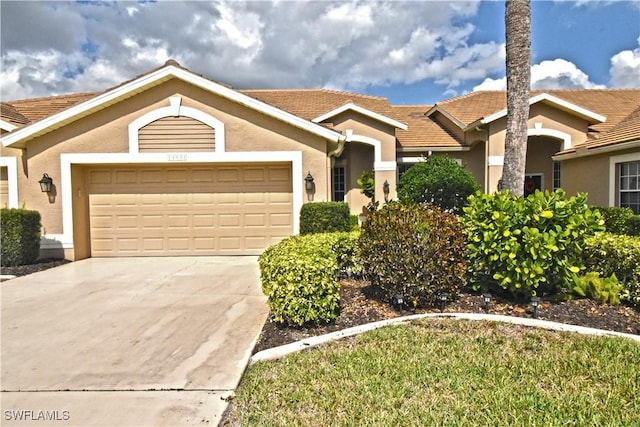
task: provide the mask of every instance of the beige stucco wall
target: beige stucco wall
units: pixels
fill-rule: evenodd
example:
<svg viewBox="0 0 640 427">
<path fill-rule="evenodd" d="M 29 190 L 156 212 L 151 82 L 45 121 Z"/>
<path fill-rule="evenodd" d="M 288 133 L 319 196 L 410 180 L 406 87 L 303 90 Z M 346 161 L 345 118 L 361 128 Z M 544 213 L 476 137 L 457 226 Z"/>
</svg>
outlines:
<svg viewBox="0 0 640 427">
<path fill-rule="evenodd" d="M 553 190 L 553 160 L 550 158 L 557 152 L 561 151 L 561 144 L 558 140 L 546 137 L 529 137 L 528 142 L 525 174 L 542 174 L 543 178 L 543 186 L 542 190 Z"/>
<path fill-rule="evenodd" d="M 359 143 L 348 143 L 341 157 L 346 159 L 345 170 L 346 195 L 345 199 L 349 206 L 352 214 L 358 214 L 362 213 L 362 208 L 366 206 L 371 200 L 360 192 L 360 188 L 357 181 L 364 170 L 371 172 L 373 169 L 374 155 L 372 146 Z M 376 179 L 376 187 L 379 183 L 380 179 Z"/>
<path fill-rule="evenodd" d="M 385 180 L 389 182 L 390 193 L 389 198 L 396 199 L 396 170 L 374 170 L 374 146 L 358 142 L 351 142 L 342 157 L 347 159 L 347 201 L 353 214 L 358 214 L 362 212 L 362 207 L 369 203 L 369 199 L 360 193 L 359 186 L 356 182 L 363 170 L 374 171 L 375 181 L 376 200 L 382 203 L 384 199 L 383 187 Z M 380 141 L 381 162 L 396 162 L 396 146 L 395 127 L 381 122 L 357 112 L 347 111 L 331 118 L 334 127 L 345 135 L 348 129 L 355 135 L 363 136 Z"/>
<path fill-rule="evenodd" d="M 303 163 L 303 176 L 310 170 L 315 179 L 316 188 L 315 201 L 331 200 L 326 156 L 327 140 L 215 95 L 174 79 L 104 109 L 28 142 L 24 151 L 2 147 L 0 154 L 4 156 L 18 156 L 18 188 L 20 205 L 40 211 L 44 232 L 48 234 L 62 234 L 61 166 L 60 155 L 64 153 L 129 153 L 128 125 L 137 118 L 153 110 L 168 106 L 168 98 L 177 94 L 182 96 L 182 105 L 197 108 L 225 123 L 226 151 L 301 151 Z M 41 193 L 37 182 L 45 171 L 53 178 L 54 190 L 50 199 L 45 193 Z M 74 199 L 74 228 L 79 231 L 87 226 L 79 224 L 83 217 L 88 221 L 86 212 L 79 202 Z M 74 168 L 72 175 L 73 187 L 82 187 L 83 183 L 79 181 L 82 174 Z M 86 252 L 88 243 L 74 236 L 79 252 Z"/>
<path fill-rule="evenodd" d="M 609 200 L 610 178 L 611 171 L 610 166 L 610 158 L 623 155 L 636 155 L 640 160 L 640 155 L 637 149 L 630 149 L 609 153 L 580 157 L 562 161 L 561 168 L 561 184 L 563 189 L 571 196 L 579 192 L 588 192 L 588 204 L 595 206 L 610 206 Z"/>
<path fill-rule="evenodd" d="M 585 120 L 542 103 L 531 106 L 528 124 L 529 129 L 541 128 L 561 132 L 570 136 L 572 146 L 586 140 L 588 128 L 588 124 Z M 552 161 L 549 153 L 548 160 L 549 167 L 542 167 L 542 156 L 550 152 L 549 146 L 545 144 L 539 144 L 540 140 L 534 141 L 537 137 L 530 137 L 527 155 L 537 163 L 526 169 L 527 173 L 541 172 L 533 169 L 543 169 L 548 171 L 545 175 L 545 187 L 552 188 Z M 504 143 L 506 136 L 506 116 L 486 125 L 489 140 L 488 157 L 504 157 Z M 502 165 L 497 165 L 488 166 L 487 192 L 496 191 L 498 182 L 502 175 Z M 558 149 L 553 154 L 564 148 L 560 139 L 545 135 L 544 139 L 558 141 Z M 538 150 L 543 151 L 538 154 Z"/>
</svg>

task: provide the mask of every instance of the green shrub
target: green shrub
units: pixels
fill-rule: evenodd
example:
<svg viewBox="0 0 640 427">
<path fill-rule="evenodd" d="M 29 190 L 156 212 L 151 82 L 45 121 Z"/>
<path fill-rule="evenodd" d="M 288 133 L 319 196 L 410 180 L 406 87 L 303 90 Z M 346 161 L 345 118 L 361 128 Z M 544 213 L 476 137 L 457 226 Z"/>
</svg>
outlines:
<svg viewBox="0 0 640 427">
<path fill-rule="evenodd" d="M 338 272 L 340 267 L 339 259 L 343 266 L 358 264 L 353 246 L 358 233 L 323 233 L 319 234 L 293 236 L 267 249 L 259 258 L 263 293 L 267 296 L 272 318 L 275 322 L 295 325 L 316 324 L 330 322 L 337 317 L 340 297 L 339 292 Z"/>
<path fill-rule="evenodd" d="M 590 272 L 583 276 L 575 276 L 572 291 L 575 295 L 582 297 L 591 299 L 605 304 L 616 305 L 620 304 L 619 294 L 620 288 L 617 277 L 613 274 L 607 278 L 601 278 L 599 272 Z"/>
<path fill-rule="evenodd" d="M 348 205 L 342 202 L 318 202 L 314 203 L 307 203 L 302 206 L 300 214 L 300 234 L 321 233 L 327 233 L 339 231 L 350 231 L 351 227 L 350 218 L 350 213 Z"/>
<path fill-rule="evenodd" d="M 469 206 L 464 208 L 463 226 L 467 242 L 468 266 L 475 290 L 483 289 L 495 291 L 506 290 L 513 296 L 526 298 L 537 293 L 552 295 L 571 287 L 574 274 L 584 268 L 580 256 L 586 238 L 603 229 L 599 212 L 588 208 L 585 194 L 579 194 L 567 200 L 563 189 L 555 192 L 537 192 L 525 198 L 512 196 L 508 191 L 492 194 L 477 194 L 469 198 Z"/>
<path fill-rule="evenodd" d="M 390 203 L 370 215 L 363 225 L 359 241 L 360 255 L 365 273 L 374 285 L 379 285 L 383 292 L 383 297 L 390 300 L 397 293 L 403 294 L 405 302 L 416 307 L 434 304 L 439 291 L 448 291 L 454 298 L 464 284 L 465 269 L 464 252 L 464 240 L 458 219 L 454 214 L 443 212 L 439 207 L 419 205 L 406 205 L 398 203 Z"/>
<path fill-rule="evenodd" d="M 600 233 L 587 239 L 582 254 L 582 258 L 587 270 L 597 272 L 604 276 L 616 275 L 621 286 L 620 299 L 640 308 L 640 237 L 617 235 L 609 233 Z"/>
<path fill-rule="evenodd" d="M 363 270 L 362 263 L 360 259 L 358 247 L 358 241 L 360 234 L 359 230 L 348 233 L 334 233 L 335 241 L 332 245 L 332 250 L 336 257 L 338 264 L 339 272 L 343 275 L 349 277 L 354 276 L 360 276 Z"/>
<path fill-rule="evenodd" d="M 634 215 L 632 209 L 625 207 L 595 207 L 600 211 L 606 231 L 615 234 L 627 234 L 629 230 L 629 221 Z"/>
<path fill-rule="evenodd" d="M 358 215 L 350 215 L 350 231 L 359 231 L 360 229 L 359 219 Z"/>
<path fill-rule="evenodd" d="M 0 210 L 0 229 L 1 247 L 0 258 L 2 266 L 13 266 L 31 264 L 35 262 L 39 255 L 41 231 L 41 217 L 39 212 L 25 209 L 6 209 L 4 208 Z"/>
<path fill-rule="evenodd" d="M 633 217 L 629 218 L 628 223 L 628 227 L 627 234 L 631 236 L 640 236 L 640 215 L 634 215 Z"/>
<path fill-rule="evenodd" d="M 480 189 L 472 174 L 454 160 L 445 156 L 430 156 L 423 162 L 416 163 L 403 174 L 399 180 L 397 189 L 399 201 L 406 204 L 417 203 L 430 203 L 457 214 L 462 214 L 462 208 L 466 203 L 467 197 Z"/>
</svg>

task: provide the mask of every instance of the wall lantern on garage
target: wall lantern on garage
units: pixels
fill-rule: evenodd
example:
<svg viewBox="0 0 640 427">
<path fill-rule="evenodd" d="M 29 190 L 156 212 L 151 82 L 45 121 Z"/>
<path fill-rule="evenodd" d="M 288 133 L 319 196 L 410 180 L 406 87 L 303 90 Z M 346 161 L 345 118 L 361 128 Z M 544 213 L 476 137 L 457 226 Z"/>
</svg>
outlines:
<svg viewBox="0 0 640 427">
<path fill-rule="evenodd" d="M 390 185 L 389 183 L 386 179 L 383 185 L 383 190 L 385 203 L 389 203 Z"/>
<path fill-rule="evenodd" d="M 46 173 L 44 173 L 42 178 L 39 182 L 40 186 L 42 192 L 50 193 L 51 191 L 53 181 L 51 177 Z"/>
<path fill-rule="evenodd" d="M 305 178 L 305 187 L 309 201 L 313 201 L 313 196 L 315 192 L 315 185 L 313 176 L 311 174 L 309 170 L 308 173 L 306 177 Z"/>
</svg>

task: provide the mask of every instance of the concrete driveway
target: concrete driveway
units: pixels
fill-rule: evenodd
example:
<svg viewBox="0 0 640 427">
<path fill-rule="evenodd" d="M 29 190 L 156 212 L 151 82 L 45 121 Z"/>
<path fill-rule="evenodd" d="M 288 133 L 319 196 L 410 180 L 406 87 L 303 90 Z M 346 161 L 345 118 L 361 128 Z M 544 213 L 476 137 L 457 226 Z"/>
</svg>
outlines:
<svg viewBox="0 0 640 427">
<path fill-rule="evenodd" d="M 223 399 L 237 386 L 255 341 L 268 314 L 266 299 L 260 290 L 257 257 L 179 257 L 175 258 L 122 258 L 88 259 L 1 283 L 2 317 L 1 367 L 2 371 L 2 425 L 150 425 L 216 425 L 226 404 Z"/>
</svg>

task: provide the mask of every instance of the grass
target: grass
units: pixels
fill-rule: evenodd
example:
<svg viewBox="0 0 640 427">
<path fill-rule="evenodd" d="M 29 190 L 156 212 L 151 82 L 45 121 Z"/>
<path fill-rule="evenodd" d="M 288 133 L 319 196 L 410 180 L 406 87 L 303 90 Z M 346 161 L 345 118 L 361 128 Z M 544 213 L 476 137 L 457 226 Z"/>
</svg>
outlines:
<svg viewBox="0 0 640 427">
<path fill-rule="evenodd" d="M 547 331 L 490 322 L 483 323 L 448 319 L 433 319 L 384 328 L 308 351 L 291 355 L 277 362 L 259 362 L 248 369 L 236 393 L 236 399 L 225 425 L 260 426 L 403 426 L 427 425 L 448 426 L 488 425 L 495 426 L 623 426 L 640 425 L 640 345 L 635 341 L 613 337 L 595 337 Z"/>
</svg>

